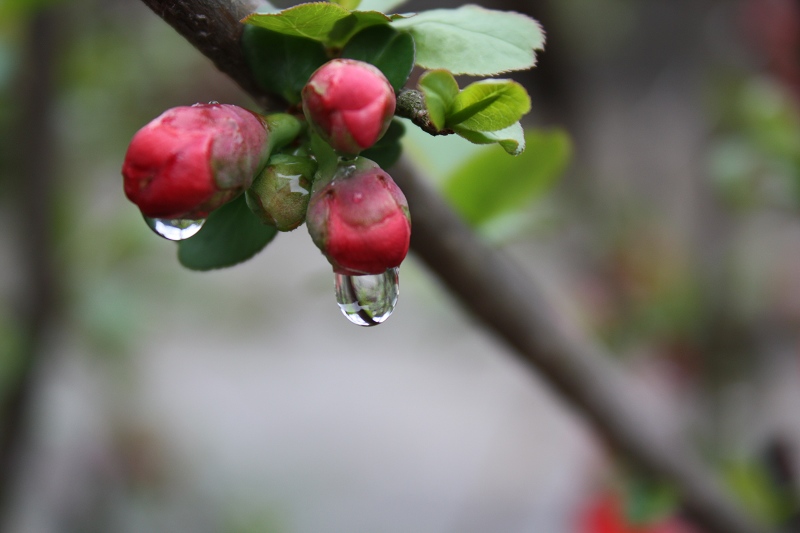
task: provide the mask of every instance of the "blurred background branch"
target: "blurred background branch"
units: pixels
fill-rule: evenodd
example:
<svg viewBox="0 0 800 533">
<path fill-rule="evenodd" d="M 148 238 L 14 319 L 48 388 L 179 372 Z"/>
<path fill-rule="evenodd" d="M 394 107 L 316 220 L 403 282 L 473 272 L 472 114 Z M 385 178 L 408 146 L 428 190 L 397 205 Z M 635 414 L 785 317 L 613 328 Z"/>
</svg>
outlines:
<svg viewBox="0 0 800 533">
<path fill-rule="evenodd" d="M 37 376 L 47 355 L 58 311 L 59 288 L 54 255 L 55 197 L 58 153 L 54 123 L 55 106 L 58 23 L 53 12 L 45 9 L 31 17 L 25 29 L 24 61 L 27 66 L 17 88 L 18 102 L 14 124 L 19 149 L 15 154 L 15 177 L 13 191 L 18 200 L 13 227 L 17 232 L 21 248 L 22 270 L 25 274 L 16 305 L 20 318 L 19 353 L 13 355 L 19 364 L 13 384 L 0 398 L 0 528 L 6 522 L 15 491 L 20 481 L 19 475 L 31 437 L 35 393 L 37 389 Z"/>
</svg>

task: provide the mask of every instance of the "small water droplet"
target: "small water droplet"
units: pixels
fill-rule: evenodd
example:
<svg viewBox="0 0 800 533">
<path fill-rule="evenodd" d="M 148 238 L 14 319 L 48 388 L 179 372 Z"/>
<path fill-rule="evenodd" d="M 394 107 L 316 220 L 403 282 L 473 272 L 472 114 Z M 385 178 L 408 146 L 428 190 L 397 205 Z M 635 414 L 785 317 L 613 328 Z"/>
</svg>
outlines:
<svg viewBox="0 0 800 533">
<path fill-rule="evenodd" d="M 214 100 L 208 102 L 208 105 L 219 105 L 219 102 Z"/>
<path fill-rule="evenodd" d="M 152 231 L 165 239 L 173 241 L 178 241 L 187 239 L 195 235 L 202 227 L 205 222 L 204 219 L 197 220 L 187 219 L 161 219 L 144 217 L 145 221 Z"/>
<path fill-rule="evenodd" d="M 365 327 L 373 326 L 383 323 L 392 313 L 397 303 L 399 292 L 399 268 L 390 268 L 383 274 L 373 275 L 351 276 L 335 273 L 335 288 L 336 300 L 343 314 L 353 323 Z"/>
</svg>

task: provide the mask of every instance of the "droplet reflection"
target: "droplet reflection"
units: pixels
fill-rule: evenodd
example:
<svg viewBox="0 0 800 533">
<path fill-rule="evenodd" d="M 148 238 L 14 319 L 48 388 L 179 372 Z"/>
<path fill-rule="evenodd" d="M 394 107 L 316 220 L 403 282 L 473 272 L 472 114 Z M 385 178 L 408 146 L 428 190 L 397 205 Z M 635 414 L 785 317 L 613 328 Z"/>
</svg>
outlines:
<svg viewBox="0 0 800 533">
<path fill-rule="evenodd" d="M 336 300 L 342 312 L 352 323 L 362 326 L 369 327 L 383 323 L 392 313 L 397 303 L 399 292 L 399 268 L 390 268 L 383 274 L 373 275 L 351 276 L 335 273 L 335 288 Z"/>
<path fill-rule="evenodd" d="M 144 217 L 145 221 L 154 233 L 168 240 L 175 241 L 179 241 L 187 239 L 195 235 L 202 227 L 205 222 L 204 219 L 197 220 L 187 219 L 161 219 Z"/>
</svg>

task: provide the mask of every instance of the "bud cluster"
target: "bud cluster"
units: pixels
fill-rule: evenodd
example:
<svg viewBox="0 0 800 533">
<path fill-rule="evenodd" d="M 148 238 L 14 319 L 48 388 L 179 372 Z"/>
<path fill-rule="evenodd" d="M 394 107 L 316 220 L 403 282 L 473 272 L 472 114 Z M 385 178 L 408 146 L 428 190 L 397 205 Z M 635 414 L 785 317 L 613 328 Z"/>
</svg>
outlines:
<svg viewBox="0 0 800 533">
<path fill-rule="evenodd" d="M 311 237 L 338 274 L 352 276 L 377 275 L 400 265 L 409 249 L 410 221 L 406 199 L 391 177 L 375 163 L 357 154 L 373 146 L 386 132 L 395 111 L 395 91 L 380 70 L 367 63 L 346 59 L 333 59 L 313 73 L 302 91 L 303 118 L 284 114 L 262 116 L 236 106 L 211 103 L 170 109 L 138 131 L 129 146 L 122 171 L 125 193 L 147 218 L 163 220 L 203 219 L 219 207 L 246 192 L 247 205 L 261 221 L 283 231 L 291 231 L 306 221 Z M 312 131 L 333 148 L 339 160 L 322 166 L 318 154 L 309 154 Z"/>
</svg>

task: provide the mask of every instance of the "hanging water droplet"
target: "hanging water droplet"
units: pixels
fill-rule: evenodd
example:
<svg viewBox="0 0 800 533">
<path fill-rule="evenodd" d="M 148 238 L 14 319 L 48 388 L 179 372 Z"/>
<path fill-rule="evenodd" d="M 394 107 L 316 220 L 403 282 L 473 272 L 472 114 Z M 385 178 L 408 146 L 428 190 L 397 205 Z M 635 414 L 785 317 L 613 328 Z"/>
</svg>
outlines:
<svg viewBox="0 0 800 533">
<path fill-rule="evenodd" d="M 205 222 L 205 219 L 194 220 L 190 219 L 163 219 L 144 217 L 145 221 L 152 231 L 165 239 L 173 241 L 178 241 L 187 239 L 195 235 L 202 227 Z"/>
<path fill-rule="evenodd" d="M 397 303 L 399 291 L 399 268 L 390 268 L 385 273 L 376 275 L 349 276 L 335 273 L 335 289 L 336 299 L 343 314 L 353 323 L 365 327 L 373 326 L 383 323 L 392 313 Z"/>
</svg>

